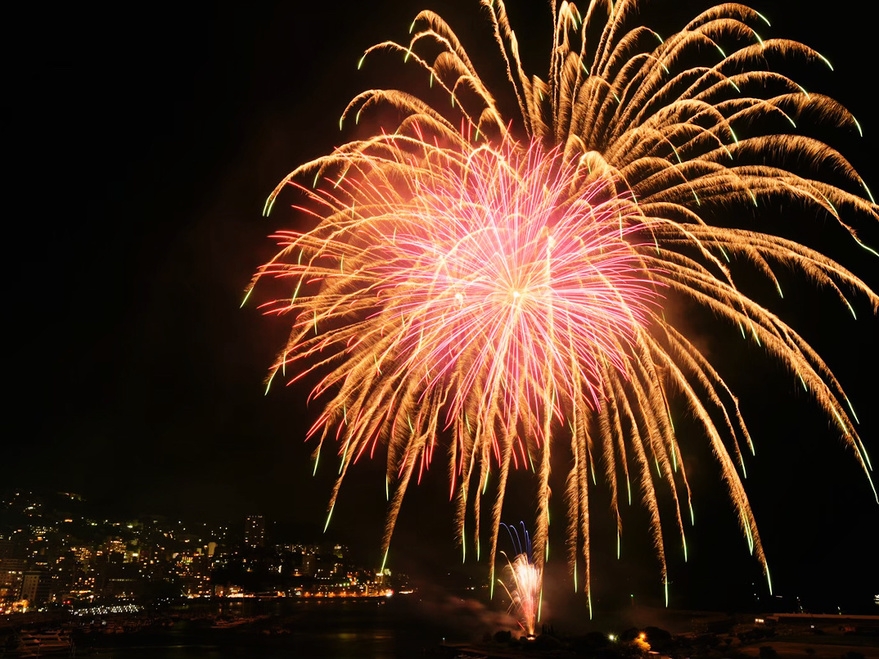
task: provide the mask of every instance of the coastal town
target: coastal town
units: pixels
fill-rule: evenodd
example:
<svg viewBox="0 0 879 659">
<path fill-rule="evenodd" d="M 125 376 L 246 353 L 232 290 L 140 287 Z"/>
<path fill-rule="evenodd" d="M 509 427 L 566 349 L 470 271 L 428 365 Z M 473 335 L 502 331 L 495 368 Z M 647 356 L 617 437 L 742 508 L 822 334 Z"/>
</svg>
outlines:
<svg viewBox="0 0 879 659">
<path fill-rule="evenodd" d="M 140 516 L 129 519 L 96 519 L 80 512 L 86 509 L 81 497 L 71 493 L 55 493 L 48 497 L 22 492 L 8 494 L 0 505 L 0 615 L 67 607 L 82 608 L 105 602 L 128 602 L 149 603 L 172 598 L 325 597 L 387 597 L 395 588 L 406 590 L 406 577 L 354 564 L 349 547 L 340 543 L 267 542 L 265 519 L 260 515 L 249 516 L 234 528 L 230 525 L 189 524 L 161 516 Z"/>
</svg>

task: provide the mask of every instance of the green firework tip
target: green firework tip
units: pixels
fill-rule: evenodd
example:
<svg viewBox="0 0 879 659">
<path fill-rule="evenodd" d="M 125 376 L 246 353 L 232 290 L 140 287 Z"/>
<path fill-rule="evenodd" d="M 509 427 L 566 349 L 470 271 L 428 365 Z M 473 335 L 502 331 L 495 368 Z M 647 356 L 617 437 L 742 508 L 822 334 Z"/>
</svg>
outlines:
<svg viewBox="0 0 879 659">
<path fill-rule="evenodd" d="M 835 71 L 830 61 L 824 56 L 819 53 L 818 52 L 818 57 L 826 64 L 831 71 Z"/>
<path fill-rule="evenodd" d="M 389 552 L 389 547 L 385 549 L 381 566 L 381 571 L 383 572 L 387 563 L 388 556 Z"/>
<path fill-rule="evenodd" d="M 668 583 L 667 579 L 665 580 L 664 581 L 664 589 L 665 607 L 668 608 L 669 604 L 669 596 Z"/>
<path fill-rule="evenodd" d="M 407 48 L 404 57 L 404 63 L 407 63 L 409 58 L 412 54 L 411 48 Z"/>
<path fill-rule="evenodd" d="M 389 479 L 386 475 L 385 482 L 385 487 L 386 501 L 390 501 L 389 490 Z"/>
<path fill-rule="evenodd" d="M 751 528 L 745 515 L 744 516 L 744 512 L 740 507 L 740 516 L 742 520 L 749 548 L 749 553 L 753 555 L 755 546 Z"/>
<path fill-rule="evenodd" d="M 358 111 L 355 115 L 355 125 L 359 125 L 359 121 L 361 112 L 359 109 Z"/>
<path fill-rule="evenodd" d="M 771 596 L 773 591 L 772 587 L 772 583 L 770 573 L 768 566 L 769 565 L 765 563 L 764 568 L 767 582 L 769 593 Z"/>
<path fill-rule="evenodd" d="M 716 45 L 716 47 L 720 54 L 724 59 L 727 57 L 726 54 L 722 48 L 718 45 Z"/>
<path fill-rule="evenodd" d="M 856 237 L 854 237 L 855 241 L 863 248 L 873 254 L 877 256 L 879 256 L 879 252 L 878 252 L 865 244 Z"/>
<path fill-rule="evenodd" d="M 859 453 L 863 459 L 869 471 L 872 471 L 873 468 L 870 459 L 869 455 L 862 441 L 858 438 Z M 868 473 L 868 477 L 870 480 L 871 488 L 873 485 L 872 480 Z M 875 493 L 875 487 L 874 489 L 874 495 Z"/>
<path fill-rule="evenodd" d="M 250 286 L 249 286 L 241 303 L 239 308 L 243 308 L 247 302 L 249 298 L 252 293 L 254 286 L 252 285 Z"/>
<path fill-rule="evenodd" d="M 857 415 L 851 402 L 847 396 L 844 396 L 847 405 L 856 423 L 860 423 Z"/>
<path fill-rule="evenodd" d="M 838 423 L 840 428 L 847 437 L 849 435 L 848 430 L 845 425 L 842 418 L 838 412 L 835 408 L 833 412 Z"/>
<path fill-rule="evenodd" d="M 844 298 L 845 303 L 849 310 L 853 318 L 853 319 L 857 320 L 857 317 L 855 309 L 852 306 L 847 299 Z"/>
<path fill-rule="evenodd" d="M 318 448 L 315 453 L 314 461 L 313 474 L 311 475 L 315 476 L 318 467 L 320 456 L 320 446 L 318 446 Z"/>
<path fill-rule="evenodd" d="M 796 85 L 804 95 L 808 98 L 810 98 L 810 94 L 809 93 L 802 85 L 796 84 Z"/>
<path fill-rule="evenodd" d="M 277 195 L 273 194 L 266 199 L 262 213 L 263 216 L 266 217 L 270 214 L 275 200 L 276 196 Z"/>
<path fill-rule="evenodd" d="M 271 373 L 266 383 L 266 387 L 265 390 L 264 395 L 267 395 L 270 389 L 270 387 L 274 378 L 278 371 L 277 367 Z"/>
<path fill-rule="evenodd" d="M 732 80 L 728 80 L 729 83 L 733 86 L 737 93 L 741 93 L 741 90 L 739 86 L 733 81 Z"/>
<path fill-rule="evenodd" d="M 326 532 L 330 523 L 331 518 L 334 510 L 334 503 L 329 509 L 324 528 L 324 532 Z"/>
<path fill-rule="evenodd" d="M 343 470 L 346 463 L 347 456 L 347 452 L 349 445 L 347 441 L 344 446 L 339 465 L 338 474 L 341 475 Z"/>
<path fill-rule="evenodd" d="M 784 299 L 784 295 L 781 287 L 780 284 L 776 278 L 775 282 L 776 288 L 780 298 Z"/>
<path fill-rule="evenodd" d="M 688 563 L 688 548 L 685 536 L 682 536 L 682 545 L 684 556 L 684 561 Z"/>
<path fill-rule="evenodd" d="M 798 376 L 800 380 L 805 392 L 809 392 L 808 386 L 805 380 L 802 375 L 798 371 Z"/>
<path fill-rule="evenodd" d="M 766 23 L 767 27 L 771 25 L 770 21 L 761 13 L 758 11 L 754 11 L 755 14 Z"/>
<path fill-rule="evenodd" d="M 359 71 L 362 67 L 364 62 L 367 55 L 366 51 L 364 53 L 358 61 L 357 68 Z"/>
<path fill-rule="evenodd" d="M 695 517 L 694 510 L 692 504 L 692 502 L 688 502 L 688 504 L 690 515 L 690 520 L 691 526 L 695 526 Z"/>
<path fill-rule="evenodd" d="M 409 27 L 409 33 L 411 34 L 414 30 L 417 19 L 413 19 L 413 20 Z"/>
<path fill-rule="evenodd" d="M 853 116 L 852 115 L 852 119 L 858 131 L 860 137 L 863 137 L 863 131 L 860 122 Z"/>
<path fill-rule="evenodd" d="M 860 181 L 861 185 L 864 189 L 868 196 L 871 202 L 875 204 L 877 202 L 876 201 L 871 191 L 862 178 Z"/>
<path fill-rule="evenodd" d="M 752 30 L 752 31 L 754 35 L 761 47 L 761 48 L 765 46 L 763 39 L 760 36 L 756 31 Z"/>
<path fill-rule="evenodd" d="M 344 115 L 341 115 L 339 119 L 339 129 L 340 131 L 343 130 Z"/>
<path fill-rule="evenodd" d="M 620 560 L 621 556 L 621 537 L 619 531 L 617 533 L 617 560 Z"/>
<path fill-rule="evenodd" d="M 751 325 L 751 333 L 753 338 L 757 344 L 758 346 L 762 347 L 762 345 L 758 334 L 755 327 L 754 326 L 752 322 Z"/>
</svg>

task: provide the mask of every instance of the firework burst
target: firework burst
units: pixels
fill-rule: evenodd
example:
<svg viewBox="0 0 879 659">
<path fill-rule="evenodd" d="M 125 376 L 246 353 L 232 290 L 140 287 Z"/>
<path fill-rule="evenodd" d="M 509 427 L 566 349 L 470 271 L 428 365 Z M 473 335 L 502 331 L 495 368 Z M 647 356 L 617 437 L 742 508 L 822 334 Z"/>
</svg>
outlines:
<svg viewBox="0 0 879 659">
<path fill-rule="evenodd" d="M 860 131 L 855 119 L 840 105 L 764 68 L 767 55 L 797 57 L 822 65 L 823 57 L 800 43 L 759 38 L 762 15 L 738 3 L 711 7 L 666 39 L 634 20 L 638 0 L 593 1 L 580 13 L 573 4 L 551 2 L 554 40 L 547 79 L 526 75 L 503 3 L 483 1 L 521 114 L 521 123 L 507 120 L 452 30 L 432 11 L 417 15 L 410 44 L 380 43 L 365 53 L 398 52 L 453 102 L 443 111 L 402 90 L 368 90 L 353 99 L 342 119 L 388 104 L 404 117 L 391 131 L 353 142 L 294 170 L 272 193 L 266 208 L 290 185 L 307 200 L 297 209 L 314 220 L 307 231 L 277 233 L 282 251 L 253 278 L 288 281 L 290 293 L 264 305 L 267 312 L 292 317 L 291 336 L 269 377 L 318 375 L 312 395 L 324 408 L 310 431 L 320 455 L 328 439 L 337 442 L 342 466 L 330 502 L 330 513 L 351 465 L 362 456 L 386 451 L 389 512 L 383 543 L 387 550 L 405 492 L 439 450 L 448 458 L 462 547 L 467 547 L 469 519 L 478 551 L 482 535 L 482 495 L 492 489 L 487 538 L 493 566 L 508 473 L 519 465 L 535 472 L 537 487 L 533 564 L 541 574 L 548 543 L 551 453 L 564 452 L 570 466 L 565 483 L 570 564 L 590 591 L 589 494 L 600 473 L 610 489 L 618 540 L 623 527 L 619 503 L 640 495 L 646 505 L 664 584 L 668 569 L 656 487 L 667 489 L 686 557 L 685 521 L 693 518 L 689 487 L 670 413 L 670 400 L 682 401 L 700 425 L 718 461 L 750 550 L 767 565 L 743 483 L 745 453 L 754 449 L 737 400 L 713 364 L 663 310 L 665 298 L 683 299 L 730 323 L 793 373 L 838 429 L 869 478 L 871 469 L 847 396 L 829 368 L 799 333 L 737 286 L 736 265 L 744 263 L 782 292 L 775 270 L 787 268 L 836 293 L 847 310 L 865 299 L 875 313 L 879 298 L 861 279 L 824 254 L 777 235 L 713 221 L 725 207 L 759 209 L 781 198 L 834 220 L 858 242 L 856 223 L 879 220 L 879 209 L 859 176 L 839 153 L 815 139 L 793 133 L 798 122 L 812 119 Z M 789 133 L 760 132 L 776 118 L 788 123 Z M 832 168 L 834 184 L 817 178 Z"/>
</svg>

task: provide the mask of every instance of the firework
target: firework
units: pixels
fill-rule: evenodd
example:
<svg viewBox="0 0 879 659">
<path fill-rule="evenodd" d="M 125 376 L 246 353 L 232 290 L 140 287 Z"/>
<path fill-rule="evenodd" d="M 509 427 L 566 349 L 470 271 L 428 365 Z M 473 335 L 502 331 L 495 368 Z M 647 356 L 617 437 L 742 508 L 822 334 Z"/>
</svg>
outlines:
<svg viewBox="0 0 879 659">
<path fill-rule="evenodd" d="M 530 637 L 534 636 L 536 623 L 540 618 L 540 607 L 542 588 L 542 569 L 533 562 L 530 536 L 522 522 L 522 536 L 520 537 L 515 527 L 502 524 L 508 530 L 515 553 L 513 560 L 507 559 L 506 571 L 508 578 L 507 583 L 500 581 L 511 600 L 510 611 L 515 610 L 519 616 L 519 623 L 525 633 Z"/>
<path fill-rule="evenodd" d="M 266 208 L 290 185 L 306 200 L 296 208 L 313 221 L 308 230 L 278 232 L 281 251 L 253 280 L 279 280 L 290 291 L 263 306 L 267 312 L 292 317 L 292 332 L 269 377 L 319 377 L 311 395 L 324 405 L 311 430 L 318 457 L 329 439 L 337 444 L 341 466 L 330 502 L 330 514 L 351 464 L 364 455 L 386 452 L 389 511 L 383 542 L 386 552 L 406 489 L 440 450 L 448 459 L 461 545 L 482 544 L 482 497 L 491 496 L 487 536 L 493 566 L 508 476 L 517 465 L 534 471 L 537 483 L 533 565 L 540 575 L 548 550 L 551 453 L 563 453 L 571 466 L 565 481 L 570 567 L 590 591 L 589 494 L 601 473 L 610 490 L 618 544 L 622 526 L 619 503 L 640 495 L 647 508 L 663 581 L 667 584 L 666 543 L 662 533 L 657 488 L 667 489 L 686 558 L 685 520 L 692 521 L 690 491 L 670 413 L 670 400 L 682 402 L 701 426 L 716 457 L 748 545 L 769 574 L 760 539 L 742 480 L 752 440 L 735 398 L 718 370 L 663 308 L 670 297 L 706 309 L 790 370 L 833 422 L 867 475 L 872 471 L 848 399 L 828 366 L 796 331 L 736 284 L 743 265 L 782 292 L 775 270 L 786 268 L 834 292 L 851 312 L 865 300 L 875 314 L 879 296 L 839 263 L 813 249 L 748 225 L 734 227 L 723 210 L 732 207 L 754 214 L 780 199 L 836 222 L 857 241 L 857 224 L 879 220 L 879 209 L 860 177 L 839 153 L 815 139 L 794 134 L 796 123 L 810 118 L 860 131 L 847 110 L 827 97 L 808 93 L 787 76 L 762 68 L 769 54 L 798 57 L 823 65 L 823 57 L 803 44 L 757 36 L 764 17 L 739 3 L 711 7 L 666 39 L 634 20 L 638 1 L 592 1 L 581 14 L 571 3 L 552 3 L 554 40 L 547 79 L 526 75 L 503 3 L 484 1 L 522 120 L 506 119 L 452 30 L 432 11 L 417 15 L 410 44 L 384 42 L 366 50 L 397 52 L 452 102 L 442 109 L 400 90 L 369 90 L 355 97 L 342 116 L 355 118 L 376 105 L 389 104 L 404 118 L 387 132 L 349 143 L 293 171 L 272 193 Z M 789 133 L 775 133 L 775 118 L 787 122 Z M 817 178 L 832 168 L 833 184 Z"/>
</svg>

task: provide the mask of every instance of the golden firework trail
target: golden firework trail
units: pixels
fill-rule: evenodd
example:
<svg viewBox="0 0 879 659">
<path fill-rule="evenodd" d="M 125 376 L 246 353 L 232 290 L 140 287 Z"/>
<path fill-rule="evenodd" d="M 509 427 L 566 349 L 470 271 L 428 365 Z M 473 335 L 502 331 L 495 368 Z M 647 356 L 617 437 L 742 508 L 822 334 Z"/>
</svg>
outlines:
<svg viewBox="0 0 879 659">
<path fill-rule="evenodd" d="M 367 49 L 364 59 L 383 51 L 398 54 L 450 103 L 430 103 L 402 90 L 371 89 L 353 98 L 341 121 L 389 106 L 399 119 L 378 134 L 346 143 L 330 154 L 299 166 L 271 194 L 265 210 L 291 185 L 305 200 L 297 210 L 312 220 L 308 230 L 278 232 L 281 251 L 257 272 L 247 294 L 261 280 L 280 280 L 290 291 L 263 305 L 267 312 L 292 317 L 292 332 L 269 377 L 320 377 L 311 395 L 324 405 L 308 436 L 317 438 L 316 459 L 329 439 L 338 443 L 339 475 L 330 499 L 330 513 L 351 465 L 362 456 L 386 451 L 389 510 L 383 542 L 386 554 L 407 486 L 419 478 L 438 450 L 448 461 L 461 545 L 480 547 L 485 519 L 492 567 L 511 468 L 530 468 L 538 479 L 532 565 L 539 574 L 548 554 L 552 453 L 571 465 L 564 481 L 570 563 L 576 582 L 582 576 L 591 611 L 590 494 L 600 474 L 610 490 L 618 537 L 622 531 L 621 502 L 640 496 L 647 508 L 663 584 L 667 584 L 666 540 L 660 523 L 659 484 L 669 492 L 684 555 L 692 505 L 683 456 L 671 419 L 671 404 L 683 404 L 705 433 L 729 491 L 744 537 L 769 576 L 763 548 L 742 479 L 752 440 L 735 395 L 680 322 L 664 313 L 666 299 L 683 300 L 734 326 L 795 376 L 827 415 L 870 479 L 871 466 L 845 391 L 820 356 L 795 329 L 744 291 L 736 280 L 743 269 L 757 273 L 783 294 L 776 272 L 785 269 L 835 293 L 848 311 L 865 304 L 879 311 L 879 297 L 858 276 L 821 252 L 759 228 L 759 212 L 783 201 L 805 217 L 833 218 L 859 244 L 858 227 L 879 220 L 879 209 L 862 179 L 840 153 L 818 140 L 796 132 L 801 122 L 861 130 L 853 116 L 832 98 L 807 92 L 791 78 L 766 67 L 770 56 L 828 65 L 821 55 L 797 41 L 760 38 L 767 20 L 744 4 L 713 5 L 666 38 L 638 21 L 639 0 L 592 0 L 582 11 L 569 2 L 551 2 L 553 39 L 546 79 L 526 73 L 503 1 L 482 0 L 521 116 L 508 118 L 450 27 L 431 10 L 416 15 L 408 44 L 387 41 Z"/>
</svg>

